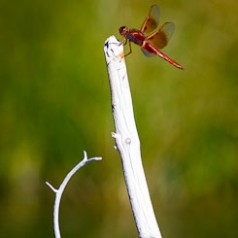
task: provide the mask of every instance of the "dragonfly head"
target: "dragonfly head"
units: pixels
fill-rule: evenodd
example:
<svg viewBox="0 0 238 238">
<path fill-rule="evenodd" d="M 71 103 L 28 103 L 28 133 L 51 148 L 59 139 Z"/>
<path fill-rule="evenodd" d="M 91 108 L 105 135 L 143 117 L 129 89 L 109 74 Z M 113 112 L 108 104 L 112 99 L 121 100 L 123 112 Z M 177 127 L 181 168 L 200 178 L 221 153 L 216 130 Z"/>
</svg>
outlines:
<svg viewBox="0 0 238 238">
<path fill-rule="evenodd" d="M 119 33 L 123 36 L 124 36 L 128 33 L 129 29 L 125 26 L 121 26 L 119 29 Z"/>
</svg>

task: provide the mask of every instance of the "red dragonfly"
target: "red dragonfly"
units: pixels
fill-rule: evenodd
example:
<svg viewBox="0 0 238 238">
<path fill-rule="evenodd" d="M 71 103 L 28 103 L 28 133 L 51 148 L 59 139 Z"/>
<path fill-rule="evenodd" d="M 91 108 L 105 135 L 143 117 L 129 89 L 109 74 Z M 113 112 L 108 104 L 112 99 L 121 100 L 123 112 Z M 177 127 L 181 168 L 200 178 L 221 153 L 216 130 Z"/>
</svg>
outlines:
<svg viewBox="0 0 238 238">
<path fill-rule="evenodd" d="M 152 5 L 149 11 L 149 13 L 142 25 L 140 30 L 136 29 L 129 29 L 125 26 L 119 27 L 119 33 L 126 38 L 126 43 L 128 39 L 129 41 L 130 52 L 127 55 L 131 53 L 131 42 L 132 42 L 140 46 L 143 52 L 147 56 L 158 55 L 167 61 L 171 64 L 180 69 L 184 69 L 183 67 L 172 59 L 159 50 L 166 46 L 173 33 L 175 29 L 175 25 L 171 22 L 167 22 L 163 24 L 160 28 L 156 30 L 159 23 L 159 19 L 160 13 L 158 5 Z"/>
</svg>

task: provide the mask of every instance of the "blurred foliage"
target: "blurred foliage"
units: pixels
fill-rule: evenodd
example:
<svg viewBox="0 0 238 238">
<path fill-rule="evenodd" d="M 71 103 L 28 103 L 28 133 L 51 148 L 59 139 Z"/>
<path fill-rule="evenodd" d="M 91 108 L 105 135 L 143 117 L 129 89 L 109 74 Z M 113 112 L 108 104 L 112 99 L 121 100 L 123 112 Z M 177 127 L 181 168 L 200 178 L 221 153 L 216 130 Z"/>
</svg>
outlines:
<svg viewBox="0 0 238 238">
<path fill-rule="evenodd" d="M 152 3 L 157 3 L 161 9 L 161 22 L 172 21 L 176 23 L 176 33 L 164 52 L 175 59 L 185 67 L 185 71 L 178 70 L 157 57 L 147 58 L 142 55 L 139 48 L 133 45 L 133 54 L 126 59 L 133 98 L 136 120 L 141 140 L 143 159 L 156 215 L 164 238 L 181 237 L 238 237 L 237 225 L 238 215 L 237 199 L 238 171 L 237 157 L 238 153 L 238 50 L 237 17 L 238 5 L 236 0 L 207 1 L 203 0 L 194 2 L 186 0 L 153 2 L 149 1 L 112 1 L 106 0 L 78 1 L 74 0 L 66 1 L 27 0 L 23 1 L 0 0 L 0 7 L 0 180 L 0 202 L 1 206 L 0 227 L 2 237 L 53 237 L 52 212 L 54 195 L 44 183 L 47 180 L 57 187 L 66 173 L 83 157 L 83 150 L 87 150 L 89 156 L 103 156 L 103 161 L 90 164 L 79 171 L 66 189 L 61 206 L 60 214 L 62 237 L 136 237 L 137 235 L 123 179 L 119 156 L 113 148 L 114 143 L 110 133 L 114 130 L 110 102 L 110 94 L 103 52 L 103 43 L 110 34 L 118 35 L 117 30 L 121 24 L 139 28 Z"/>
</svg>

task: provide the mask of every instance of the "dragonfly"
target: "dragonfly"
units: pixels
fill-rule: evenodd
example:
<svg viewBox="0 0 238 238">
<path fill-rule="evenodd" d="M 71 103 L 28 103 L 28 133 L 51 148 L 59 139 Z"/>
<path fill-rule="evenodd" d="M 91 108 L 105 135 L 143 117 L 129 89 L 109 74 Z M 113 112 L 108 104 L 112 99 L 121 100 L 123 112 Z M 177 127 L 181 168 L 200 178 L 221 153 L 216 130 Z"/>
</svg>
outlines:
<svg viewBox="0 0 238 238">
<path fill-rule="evenodd" d="M 170 22 L 165 23 L 158 29 L 160 15 L 160 11 L 158 5 L 152 5 L 150 8 L 149 13 L 143 23 L 140 30 L 136 29 L 130 29 L 126 26 L 122 26 L 119 28 L 119 32 L 125 39 L 125 45 L 129 40 L 129 46 L 130 50 L 125 56 L 129 55 L 132 52 L 131 47 L 131 42 L 135 43 L 135 44 L 140 46 L 142 51 L 146 56 L 150 56 L 157 55 L 167 61 L 174 66 L 180 69 L 185 69 L 181 65 L 159 50 L 164 48 L 168 43 L 174 32 L 175 28 L 174 23 Z"/>
</svg>

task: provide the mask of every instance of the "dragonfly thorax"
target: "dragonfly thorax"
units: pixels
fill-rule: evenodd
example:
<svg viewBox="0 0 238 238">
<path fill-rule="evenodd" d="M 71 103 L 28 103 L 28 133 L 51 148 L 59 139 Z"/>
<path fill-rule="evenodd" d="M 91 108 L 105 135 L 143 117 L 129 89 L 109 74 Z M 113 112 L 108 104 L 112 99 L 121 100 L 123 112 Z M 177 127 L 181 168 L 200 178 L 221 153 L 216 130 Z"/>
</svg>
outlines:
<svg viewBox="0 0 238 238">
<path fill-rule="evenodd" d="M 119 28 L 119 33 L 127 39 L 132 42 L 138 45 L 142 45 L 145 38 L 144 34 L 139 30 L 135 29 L 128 29 L 128 27 L 124 26 L 123 26 Z"/>
</svg>

